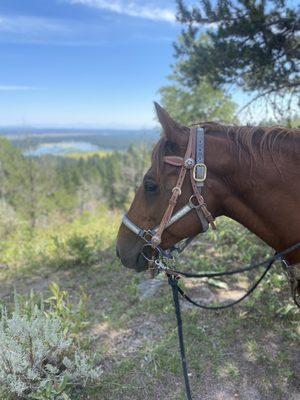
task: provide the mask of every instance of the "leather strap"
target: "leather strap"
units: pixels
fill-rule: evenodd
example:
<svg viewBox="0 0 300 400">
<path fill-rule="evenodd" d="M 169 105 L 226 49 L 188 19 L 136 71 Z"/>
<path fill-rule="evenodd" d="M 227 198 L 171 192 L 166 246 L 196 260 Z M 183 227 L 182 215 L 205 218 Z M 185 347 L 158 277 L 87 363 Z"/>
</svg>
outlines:
<svg viewBox="0 0 300 400">
<path fill-rule="evenodd" d="M 179 157 L 166 157 L 168 162 L 175 162 L 181 161 L 182 163 L 180 172 L 175 186 L 172 191 L 172 195 L 169 201 L 168 206 L 163 216 L 160 224 L 157 230 L 155 235 L 152 237 L 151 242 L 154 248 L 158 246 L 161 242 L 161 238 L 162 234 L 171 218 L 179 197 L 181 193 L 182 186 L 187 172 L 187 168 L 185 168 L 183 160 Z M 192 134 L 190 134 L 188 143 L 184 159 L 185 160 L 189 159 L 192 153 L 194 143 Z"/>
<path fill-rule="evenodd" d="M 171 165 L 176 166 L 183 166 L 184 164 L 184 158 L 176 156 L 165 156 L 164 158 L 164 162 Z"/>
<path fill-rule="evenodd" d="M 195 156 L 196 162 L 196 175 L 203 175 L 203 171 L 202 171 L 204 163 L 204 129 L 201 127 L 197 127 L 196 130 L 196 158 Z M 204 185 L 204 181 L 200 182 L 196 182 L 196 185 L 201 192 L 201 189 Z M 202 164 L 202 166 L 200 165 L 198 164 Z"/>
<path fill-rule="evenodd" d="M 213 230 L 216 230 L 216 226 L 214 222 L 214 219 L 210 212 L 208 211 L 207 206 L 202 195 L 201 194 L 201 187 L 198 187 L 197 183 L 194 179 L 193 174 L 193 170 L 190 170 L 190 179 L 194 194 L 198 202 L 200 209 L 204 216 L 211 226 Z M 196 148 L 196 141 L 197 133 L 199 128 L 192 128 L 191 135 L 193 143 L 192 152 L 192 158 L 195 158 Z M 199 155 L 204 154 L 204 147 L 201 149 L 203 150 L 199 150 Z M 200 136 L 202 135 L 203 129 L 202 127 L 202 133 L 200 130 Z M 205 229 L 205 224 L 204 226 L 202 224 L 204 231 Z M 202 158 L 202 163 L 204 160 L 204 158 Z M 201 223 L 202 223 L 201 217 L 200 219 Z"/>
</svg>

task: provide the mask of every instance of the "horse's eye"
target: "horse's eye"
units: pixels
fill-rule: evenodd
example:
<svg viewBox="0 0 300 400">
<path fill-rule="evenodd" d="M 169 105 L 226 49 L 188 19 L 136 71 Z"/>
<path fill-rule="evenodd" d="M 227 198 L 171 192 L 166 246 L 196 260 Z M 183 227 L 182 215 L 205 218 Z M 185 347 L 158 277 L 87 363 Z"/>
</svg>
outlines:
<svg viewBox="0 0 300 400">
<path fill-rule="evenodd" d="M 145 181 L 144 184 L 144 188 L 146 192 L 154 193 L 157 192 L 158 188 L 158 186 L 155 182 L 151 181 Z"/>
</svg>

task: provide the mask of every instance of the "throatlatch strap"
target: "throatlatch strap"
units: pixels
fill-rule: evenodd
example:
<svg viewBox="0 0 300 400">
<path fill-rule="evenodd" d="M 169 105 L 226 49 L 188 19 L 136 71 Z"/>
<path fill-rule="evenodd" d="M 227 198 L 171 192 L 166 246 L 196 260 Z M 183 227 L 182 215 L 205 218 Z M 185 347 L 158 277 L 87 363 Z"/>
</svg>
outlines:
<svg viewBox="0 0 300 400">
<path fill-rule="evenodd" d="M 194 179 L 192 170 L 190 170 L 190 175 L 191 183 L 193 190 L 195 196 L 196 196 L 200 209 L 198 213 L 203 230 L 201 231 L 205 232 L 208 228 L 209 223 L 214 231 L 216 227 L 214 223 L 214 219 L 211 214 L 208 210 L 201 194 L 201 186 L 198 186 L 198 184 L 203 182 L 196 182 Z M 192 148 L 192 157 L 196 159 L 196 163 L 202 164 L 204 160 L 204 132 L 203 128 L 192 128 L 193 147 Z M 200 145 L 202 140 L 203 143 L 201 150 L 199 145 L 199 152 L 197 144 L 198 134 L 199 131 Z M 202 162 L 197 160 L 197 152 L 201 158 L 202 156 Z M 203 134 L 203 139 L 201 138 Z"/>
</svg>

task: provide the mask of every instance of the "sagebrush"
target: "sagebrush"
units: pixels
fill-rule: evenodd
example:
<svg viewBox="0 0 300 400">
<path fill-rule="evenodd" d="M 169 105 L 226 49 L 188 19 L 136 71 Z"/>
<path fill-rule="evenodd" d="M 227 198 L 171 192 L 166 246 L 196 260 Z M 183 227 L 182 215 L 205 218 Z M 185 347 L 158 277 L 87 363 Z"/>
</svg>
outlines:
<svg viewBox="0 0 300 400">
<path fill-rule="evenodd" d="M 94 360 L 90 358 L 77 347 L 72 337 L 66 330 L 61 320 L 56 316 L 47 314 L 42 310 L 35 306 L 30 315 L 21 312 L 17 305 L 11 316 L 6 309 L 2 310 L 0 325 L 0 393 L 3 399 L 14 399 L 67 400 L 75 389 L 84 388 L 90 382 L 98 382 L 102 372 L 101 367 L 94 365 Z"/>
</svg>

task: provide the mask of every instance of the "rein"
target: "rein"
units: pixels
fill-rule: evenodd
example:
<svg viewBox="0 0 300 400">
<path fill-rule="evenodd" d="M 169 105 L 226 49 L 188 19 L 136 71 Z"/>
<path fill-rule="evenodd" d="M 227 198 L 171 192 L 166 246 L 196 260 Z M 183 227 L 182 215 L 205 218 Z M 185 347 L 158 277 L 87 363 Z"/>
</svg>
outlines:
<svg viewBox="0 0 300 400">
<path fill-rule="evenodd" d="M 288 265 L 284 258 L 288 254 L 300 248 L 300 242 L 295 244 L 290 247 L 259 263 L 252 264 L 228 271 L 218 272 L 191 273 L 180 271 L 174 268 L 174 254 L 180 255 L 196 236 L 185 239 L 183 244 L 178 244 L 167 250 L 160 248 L 162 233 L 170 226 L 188 214 L 192 210 L 196 211 L 202 227 L 201 233 L 205 232 L 210 226 L 216 230 L 213 216 L 209 211 L 201 193 L 207 174 L 207 168 L 204 162 L 204 129 L 200 127 L 191 127 L 187 149 L 184 157 L 172 156 L 164 156 L 164 162 L 180 169 L 176 184 L 172 191 L 168 205 L 159 225 L 151 229 L 145 229 L 138 227 L 126 214 L 121 222 L 132 232 L 145 241 L 142 254 L 149 264 L 149 269 L 155 274 L 162 272 L 166 274 L 172 292 L 176 316 L 180 351 L 187 400 L 192 400 L 184 342 L 179 295 L 194 306 L 204 309 L 213 310 L 219 310 L 231 307 L 246 299 L 258 286 L 276 261 L 280 260 L 291 284 L 292 297 L 296 305 L 300 308 L 300 265 Z M 233 275 L 257 269 L 265 265 L 263 273 L 242 297 L 230 303 L 212 306 L 196 302 L 187 295 L 178 284 L 180 278 L 195 278 L 200 279 Z M 193 192 L 187 204 L 174 214 L 174 212 L 178 199 L 182 192 L 182 186 L 188 171 Z M 151 256 L 146 255 L 146 248 L 150 248 Z M 169 267 L 169 262 L 173 263 L 172 267 Z"/>
<path fill-rule="evenodd" d="M 280 260 L 283 262 L 283 266 L 291 283 L 291 290 L 294 302 L 300 309 L 300 298 L 297 294 L 297 288 L 296 284 L 293 291 L 293 282 L 296 282 L 299 277 L 294 270 L 294 266 L 288 266 L 284 259 L 284 256 L 300 248 L 300 242 L 285 250 L 259 263 L 253 264 L 233 270 L 220 272 L 212 272 L 197 274 L 191 273 L 187 273 L 168 268 L 161 260 L 156 260 L 155 263 L 158 270 L 165 272 L 168 278 L 168 282 L 172 290 L 173 299 L 175 310 L 177 325 L 180 353 L 185 387 L 186 399 L 188 400 L 192 400 L 188 369 L 188 364 L 186 359 L 181 312 L 179 297 L 180 294 L 186 301 L 199 308 L 210 310 L 220 310 L 230 308 L 246 299 L 258 286 L 262 281 L 276 261 Z M 242 297 L 230 303 L 222 305 L 210 306 L 196 302 L 189 297 L 180 287 L 178 284 L 180 277 L 193 278 L 203 278 L 227 276 L 244 272 L 259 268 L 259 267 L 266 265 L 265 269 L 260 277 Z"/>
</svg>

